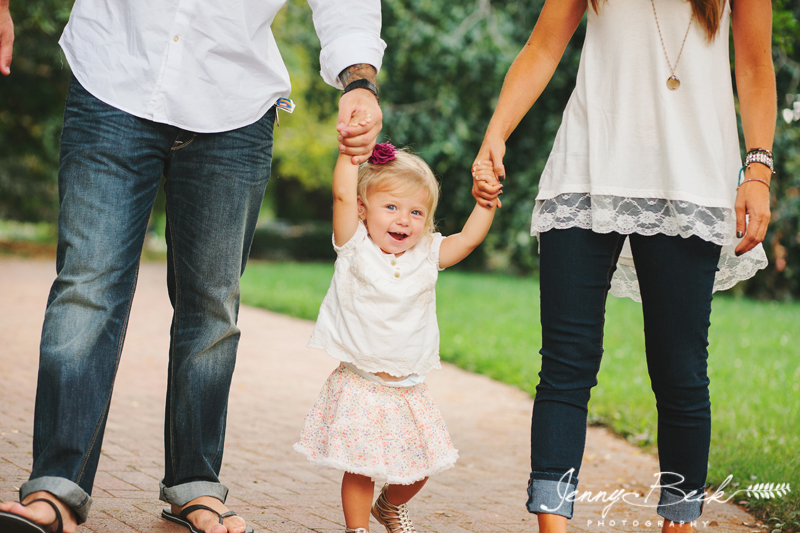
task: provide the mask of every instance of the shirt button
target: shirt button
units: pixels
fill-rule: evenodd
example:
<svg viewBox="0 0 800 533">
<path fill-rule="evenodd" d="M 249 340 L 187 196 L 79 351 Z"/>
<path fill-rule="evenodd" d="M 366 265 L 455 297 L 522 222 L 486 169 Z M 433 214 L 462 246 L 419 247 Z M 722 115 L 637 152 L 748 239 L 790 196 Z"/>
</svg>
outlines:
<svg viewBox="0 0 800 533">
<path fill-rule="evenodd" d="M 396 261 L 394 260 L 392 260 L 391 263 L 392 266 L 395 266 L 396 265 Z"/>
<path fill-rule="evenodd" d="M 395 272 L 394 276 L 397 278 L 401 277 L 400 276 L 400 272 Z"/>
<path fill-rule="evenodd" d="M 174 43 L 179 41 L 179 37 L 180 36 L 176 35 L 173 38 Z"/>
</svg>

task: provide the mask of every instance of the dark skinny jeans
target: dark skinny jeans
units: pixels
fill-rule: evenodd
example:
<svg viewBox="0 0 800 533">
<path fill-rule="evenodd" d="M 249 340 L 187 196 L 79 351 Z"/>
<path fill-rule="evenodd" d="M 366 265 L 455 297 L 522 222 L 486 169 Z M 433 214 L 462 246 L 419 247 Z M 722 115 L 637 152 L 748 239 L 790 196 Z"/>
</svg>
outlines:
<svg viewBox="0 0 800 533">
<path fill-rule="evenodd" d="M 714 279 L 721 247 L 699 238 L 661 235 L 645 236 L 633 234 L 630 238 L 642 299 L 647 364 L 658 413 L 658 445 L 662 486 L 673 486 L 662 490 L 657 513 L 670 520 L 688 522 L 699 517 L 702 511 L 702 491 L 705 486 L 710 438 L 710 404 L 707 371 L 708 330 Z M 531 440 L 531 475 L 528 505 L 529 512 L 549 512 L 572 518 L 573 504 L 563 495 L 575 490 L 585 445 L 588 400 L 598 372 L 603 351 L 603 331 L 606 299 L 618 258 L 626 236 L 615 233 L 601 234 L 578 227 L 564 230 L 551 230 L 540 235 L 540 278 L 541 284 L 542 364 L 532 417 Z M 699 498 L 683 498 L 693 491 L 698 491 Z"/>
</svg>

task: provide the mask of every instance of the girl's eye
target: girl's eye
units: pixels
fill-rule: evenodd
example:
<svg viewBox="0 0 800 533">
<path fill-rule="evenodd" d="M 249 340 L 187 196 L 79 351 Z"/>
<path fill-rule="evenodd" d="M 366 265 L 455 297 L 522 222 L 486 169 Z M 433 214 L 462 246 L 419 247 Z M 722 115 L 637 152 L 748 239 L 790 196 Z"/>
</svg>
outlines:
<svg viewBox="0 0 800 533">
<path fill-rule="evenodd" d="M 414 210 L 413 212 L 412 210 L 412 214 L 416 216 L 422 216 L 422 212 L 418 210 Z"/>
<path fill-rule="evenodd" d="M 392 205 L 387 205 L 387 209 L 388 209 L 393 211 L 397 209 L 396 206 Z"/>
</svg>

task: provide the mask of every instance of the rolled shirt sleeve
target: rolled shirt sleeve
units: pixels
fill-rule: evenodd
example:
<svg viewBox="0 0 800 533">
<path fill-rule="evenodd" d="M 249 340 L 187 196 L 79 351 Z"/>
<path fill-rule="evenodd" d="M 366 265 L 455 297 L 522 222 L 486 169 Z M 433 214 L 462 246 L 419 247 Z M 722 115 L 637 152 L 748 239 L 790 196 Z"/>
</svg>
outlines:
<svg viewBox="0 0 800 533">
<path fill-rule="evenodd" d="M 321 76 L 327 84 L 340 89 L 344 89 L 337 76 L 347 67 L 356 64 L 370 64 L 379 72 L 382 63 L 382 59 L 386 44 L 380 37 L 381 23 L 381 8 L 379 0 L 307 0 L 313 12 L 313 20 L 322 48 L 320 54 Z"/>
</svg>

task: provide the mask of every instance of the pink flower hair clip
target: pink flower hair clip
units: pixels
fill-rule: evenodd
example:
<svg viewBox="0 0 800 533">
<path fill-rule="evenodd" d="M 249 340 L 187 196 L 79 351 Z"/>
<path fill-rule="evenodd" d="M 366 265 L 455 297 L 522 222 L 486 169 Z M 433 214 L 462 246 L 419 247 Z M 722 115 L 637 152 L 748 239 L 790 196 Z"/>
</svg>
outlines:
<svg viewBox="0 0 800 533">
<path fill-rule="evenodd" d="M 372 154 L 368 160 L 369 164 L 380 165 L 385 164 L 396 159 L 396 155 L 397 149 L 391 144 L 387 142 L 383 143 L 377 143 L 374 148 Z"/>
</svg>

